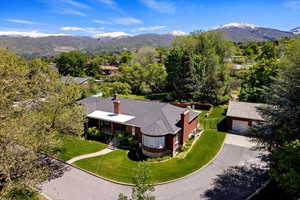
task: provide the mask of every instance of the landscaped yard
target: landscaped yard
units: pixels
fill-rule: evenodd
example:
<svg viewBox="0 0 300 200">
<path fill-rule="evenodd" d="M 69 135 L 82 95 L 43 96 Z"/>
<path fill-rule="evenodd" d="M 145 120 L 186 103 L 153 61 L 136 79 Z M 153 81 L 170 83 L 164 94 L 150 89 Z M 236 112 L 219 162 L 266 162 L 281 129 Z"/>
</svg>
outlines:
<svg viewBox="0 0 300 200">
<path fill-rule="evenodd" d="M 214 107 L 212 113 L 207 117 L 205 117 L 205 115 L 207 112 L 203 114 L 201 113 L 199 117 L 200 128 L 201 127 L 204 129 L 218 129 L 218 124 L 226 118 L 226 113 L 227 107 L 225 104 L 224 106 L 220 106 Z M 203 112 L 202 110 L 201 112 Z"/>
<path fill-rule="evenodd" d="M 59 155 L 58 158 L 62 160 L 66 161 L 74 157 L 85 154 L 96 152 L 106 148 L 107 145 L 98 141 L 86 140 L 82 138 L 74 136 L 64 136 L 63 139 L 63 146 Z"/>
<path fill-rule="evenodd" d="M 219 151 L 223 143 L 225 137 L 225 133 L 214 130 L 205 130 L 204 132 L 195 144 L 185 158 L 173 158 L 167 161 L 159 163 L 148 163 L 151 170 L 150 174 L 152 178 L 148 181 L 155 183 L 167 181 L 179 178 L 184 176 L 200 168 L 209 162 Z M 135 175 L 135 170 L 139 162 L 131 160 L 128 156 L 128 151 L 120 149 L 105 155 L 86 159 L 75 162 L 75 165 L 89 171 L 104 177 L 118 181 L 128 183 L 132 183 L 132 179 Z"/>
</svg>

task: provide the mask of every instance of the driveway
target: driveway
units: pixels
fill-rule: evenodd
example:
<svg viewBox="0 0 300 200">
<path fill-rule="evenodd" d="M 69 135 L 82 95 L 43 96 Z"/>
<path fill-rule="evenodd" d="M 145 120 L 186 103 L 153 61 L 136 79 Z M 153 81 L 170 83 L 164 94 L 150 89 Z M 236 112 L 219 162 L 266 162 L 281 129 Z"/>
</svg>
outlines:
<svg viewBox="0 0 300 200">
<path fill-rule="evenodd" d="M 223 148 L 217 158 L 207 166 L 199 171 L 180 180 L 170 183 L 156 186 L 154 194 L 158 200 L 190 200 L 197 199 L 224 200 L 229 199 L 234 200 L 243 199 L 254 191 L 265 181 L 264 170 L 259 157 L 261 153 L 249 149 L 249 145 L 247 142 L 240 146 L 239 140 L 246 142 L 248 138 L 233 137 L 229 136 L 226 140 Z M 131 193 L 131 187 L 116 184 L 103 180 L 73 167 L 65 166 L 66 170 L 61 176 L 42 185 L 42 192 L 47 196 L 54 200 L 114 200 L 118 198 L 119 193 L 123 192 L 127 195 Z"/>
</svg>

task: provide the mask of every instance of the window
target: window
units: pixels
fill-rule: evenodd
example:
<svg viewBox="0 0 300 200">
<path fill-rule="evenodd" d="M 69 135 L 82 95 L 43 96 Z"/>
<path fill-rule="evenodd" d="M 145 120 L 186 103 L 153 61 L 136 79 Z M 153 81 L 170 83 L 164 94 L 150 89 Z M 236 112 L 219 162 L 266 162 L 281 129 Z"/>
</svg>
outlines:
<svg viewBox="0 0 300 200">
<path fill-rule="evenodd" d="M 132 127 L 132 136 L 135 136 L 135 127 Z"/>
<path fill-rule="evenodd" d="M 164 135 L 163 137 L 151 137 L 144 135 L 143 136 L 143 145 L 150 148 L 155 148 L 160 149 L 165 147 L 165 139 Z"/>
</svg>

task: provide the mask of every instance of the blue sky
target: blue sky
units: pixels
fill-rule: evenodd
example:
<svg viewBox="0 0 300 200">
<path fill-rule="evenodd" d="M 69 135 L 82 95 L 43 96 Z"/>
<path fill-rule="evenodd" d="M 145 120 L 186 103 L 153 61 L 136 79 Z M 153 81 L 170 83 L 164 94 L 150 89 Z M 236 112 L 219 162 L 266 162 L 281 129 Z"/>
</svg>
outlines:
<svg viewBox="0 0 300 200">
<path fill-rule="evenodd" d="M 300 25 L 300 0 L 227 0 L 135 0 L 1 0 L 0 15 L 0 33 L 12 33 L 21 32 L 25 34 L 39 35 L 56 34 L 64 34 L 88 36 L 93 36 L 101 34 L 132 34 L 130 35 L 145 33 L 164 33 L 176 30 L 178 31 L 189 32 L 196 30 L 207 30 L 217 26 L 229 23 L 236 22 L 252 24 L 284 30 L 289 30 Z"/>
</svg>

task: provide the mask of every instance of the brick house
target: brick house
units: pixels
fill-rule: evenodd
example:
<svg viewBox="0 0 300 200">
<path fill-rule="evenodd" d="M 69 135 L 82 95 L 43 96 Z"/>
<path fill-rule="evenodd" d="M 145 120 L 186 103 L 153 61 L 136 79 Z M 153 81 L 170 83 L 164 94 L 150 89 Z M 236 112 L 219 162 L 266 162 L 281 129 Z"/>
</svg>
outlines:
<svg viewBox="0 0 300 200">
<path fill-rule="evenodd" d="M 254 103 L 244 102 L 234 101 L 230 101 L 229 104 L 226 115 L 227 117 L 227 125 L 228 129 L 234 132 L 241 133 L 246 133 L 249 128 L 254 124 L 261 123 L 265 123 L 265 121 L 262 117 L 258 111 L 258 107 L 263 107 L 268 105 L 264 104 Z"/>
<path fill-rule="evenodd" d="M 114 135 L 119 133 L 123 133 L 129 136 L 133 136 L 138 140 L 144 154 L 150 157 L 156 157 L 168 154 L 174 155 L 176 151 L 183 147 L 191 135 L 197 134 L 198 116 L 200 112 L 189 109 L 178 107 L 170 104 L 151 101 L 146 101 L 112 97 L 108 98 L 90 97 L 81 101 L 85 108 L 85 113 L 88 119 L 88 126 L 93 127 L 98 127 L 104 134 Z"/>
</svg>

